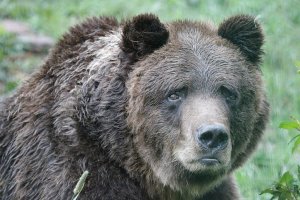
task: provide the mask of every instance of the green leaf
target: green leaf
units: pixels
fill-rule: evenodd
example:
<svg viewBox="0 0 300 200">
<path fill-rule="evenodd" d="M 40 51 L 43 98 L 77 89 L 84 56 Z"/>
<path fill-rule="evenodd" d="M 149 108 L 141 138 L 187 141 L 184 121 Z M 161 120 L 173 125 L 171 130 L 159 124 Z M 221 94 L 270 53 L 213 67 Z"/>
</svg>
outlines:
<svg viewBox="0 0 300 200">
<path fill-rule="evenodd" d="M 289 171 L 285 172 L 282 176 L 279 181 L 279 184 L 288 185 L 290 185 L 293 181 L 293 177 Z"/>
<path fill-rule="evenodd" d="M 295 129 L 300 128 L 300 124 L 298 122 L 294 121 L 290 122 L 282 122 L 279 126 L 279 128 L 290 130 L 291 129 Z"/>
<path fill-rule="evenodd" d="M 294 153 L 300 145 L 300 134 L 294 143 L 293 147 L 292 148 L 292 153 Z"/>
<path fill-rule="evenodd" d="M 268 193 L 268 194 L 272 194 L 276 193 L 276 190 L 275 190 L 271 188 L 268 188 L 264 190 L 260 193 L 260 195 Z"/>
<path fill-rule="evenodd" d="M 76 200 L 77 199 L 85 184 L 86 179 L 89 173 L 88 171 L 84 171 L 76 185 L 73 191 L 74 195 L 72 199 L 72 200 Z"/>
<path fill-rule="evenodd" d="M 281 193 L 278 199 L 279 200 L 291 200 L 286 193 Z"/>
<path fill-rule="evenodd" d="M 285 192 L 281 193 L 278 199 L 279 200 L 295 200 L 295 198 L 294 198 L 292 193 L 289 191 L 287 192 Z"/>
<path fill-rule="evenodd" d="M 295 63 L 296 67 L 300 67 L 300 61 L 296 61 Z"/>
<path fill-rule="evenodd" d="M 299 194 L 299 185 L 294 184 L 291 190 L 293 192 L 291 193 Z"/>
</svg>

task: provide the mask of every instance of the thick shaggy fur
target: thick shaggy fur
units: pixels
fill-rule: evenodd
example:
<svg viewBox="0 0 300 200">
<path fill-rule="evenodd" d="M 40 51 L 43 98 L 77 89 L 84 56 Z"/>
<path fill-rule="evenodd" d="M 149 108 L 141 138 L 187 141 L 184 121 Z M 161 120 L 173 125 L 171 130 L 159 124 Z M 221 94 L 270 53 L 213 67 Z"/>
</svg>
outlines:
<svg viewBox="0 0 300 200">
<path fill-rule="evenodd" d="M 250 16 L 237 16 L 226 20 L 218 28 L 202 22 L 179 21 L 164 25 L 154 15 L 141 15 L 120 24 L 113 18 L 102 17 L 89 19 L 83 23 L 72 28 L 57 44 L 40 70 L 35 73 L 14 95 L 4 100 L 0 105 L 0 198 L 4 200 L 15 199 L 70 199 L 77 181 L 84 170 L 88 170 L 90 174 L 79 199 L 103 199 L 107 200 L 142 199 L 211 199 L 238 199 L 238 193 L 230 174 L 246 160 L 255 148 L 261 136 L 268 118 L 268 106 L 266 102 L 259 67 L 263 37 L 259 26 Z M 215 173 L 189 172 L 174 155 L 184 131 L 181 125 L 197 119 L 180 117 L 190 115 L 192 103 L 183 104 L 180 112 L 172 113 L 164 100 L 166 93 L 183 83 L 197 92 L 186 102 L 196 102 L 195 99 L 209 99 L 221 106 L 230 128 L 232 148 L 231 154 L 221 155 L 229 164 Z M 216 83 L 221 80 L 231 81 L 232 86 L 240 89 L 239 102 L 236 107 L 224 106 L 221 96 L 216 102 Z"/>
</svg>

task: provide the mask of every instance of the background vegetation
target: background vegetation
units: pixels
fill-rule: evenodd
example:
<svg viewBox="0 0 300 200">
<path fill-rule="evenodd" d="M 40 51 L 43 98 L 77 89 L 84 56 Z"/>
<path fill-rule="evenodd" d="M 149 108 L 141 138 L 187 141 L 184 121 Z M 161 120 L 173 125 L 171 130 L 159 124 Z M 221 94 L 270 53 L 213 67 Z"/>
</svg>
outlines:
<svg viewBox="0 0 300 200">
<path fill-rule="evenodd" d="M 289 120 L 291 115 L 300 120 L 300 101 L 299 92 L 300 78 L 296 75 L 297 69 L 300 65 L 300 0 L 275 0 L 271 1 L 267 0 L 240 1 L 236 0 L 147 0 L 133 0 L 129 1 L 123 0 L 50 0 L 0 0 L 0 20 L 6 18 L 19 20 L 28 23 L 33 30 L 57 38 L 70 26 L 80 21 L 88 16 L 103 15 L 115 16 L 119 19 L 145 12 L 152 12 L 160 16 L 163 21 L 167 21 L 185 18 L 199 20 L 210 20 L 217 24 L 223 19 L 233 14 L 242 13 L 256 15 L 263 25 L 266 35 L 266 43 L 264 47 L 266 53 L 262 69 L 272 110 L 270 123 L 265 136 L 255 155 L 244 166 L 235 173 L 238 182 L 241 188 L 241 192 L 246 199 L 270 199 L 268 195 L 259 195 L 262 190 L 269 186 L 288 169 L 297 172 L 297 163 L 300 163 L 300 152 L 291 154 L 292 145 L 287 144 L 296 135 L 296 131 L 287 131 L 278 127 L 280 122 Z M 6 33 L 0 26 L 0 95 L 6 95 L 16 87 L 25 77 L 42 63 L 43 56 L 25 53 L 22 44 L 18 43 L 13 35 Z"/>
</svg>

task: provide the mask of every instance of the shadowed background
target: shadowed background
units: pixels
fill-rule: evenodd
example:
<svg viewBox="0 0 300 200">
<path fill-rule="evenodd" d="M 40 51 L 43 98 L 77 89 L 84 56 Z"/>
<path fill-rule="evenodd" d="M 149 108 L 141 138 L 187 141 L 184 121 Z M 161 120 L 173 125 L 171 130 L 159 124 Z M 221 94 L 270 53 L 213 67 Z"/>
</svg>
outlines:
<svg viewBox="0 0 300 200">
<path fill-rule="evenodd" d="M 266 34 L 264 49 L 266 53 L 262 67 L 264 78 L 271 107 L 271 119 L 266 134 L 257 151 L 243 167 L 234 173 L 240 186 L 242 195 L 247 199 L 269 199 L 267 195 L 259 196 L 261 191 L 272 184 L 282 173 L 288 169 L 295 172 L 296 164 L 300 164 L 300 151 L 291 154 L 292 145 L 287 144 L 297 132 L 288 132 L 278 128 L 280 122 L 290 120 L 290 116 L 300 119 L 300 97 L 299 93 L 300 75 L 296 75 L 300 67 L 300 1 L 296 0 L 275 1 L 261 0 L 246 1 L 230 0 L 162 0 L 158 1 L 152 0 L 133 0 L 129 1 L 123 0 L 53 0 L 49 1 L 41 0 L 0 0 L 0 98 L 12 93 L 18 85 L 43 63 L 49 49 L 60 36 L 72 25 L 81 21 L 88 16 L 110 15 L 120 19 L 129 17 L 140 13 L 151 12 L 159 16 L 163 22 L 179 19 L 209 20 L 217 24 L 230 15 L 241 13 L 255 15 L 262 25 Z"/>
</svg>

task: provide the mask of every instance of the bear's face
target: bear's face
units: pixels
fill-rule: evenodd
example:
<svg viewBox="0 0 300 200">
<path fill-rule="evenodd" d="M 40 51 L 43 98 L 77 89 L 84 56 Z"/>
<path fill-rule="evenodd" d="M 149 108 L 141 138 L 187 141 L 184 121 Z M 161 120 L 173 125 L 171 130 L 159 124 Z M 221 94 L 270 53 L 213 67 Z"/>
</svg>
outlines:
<svg viewBox="0 0 300 200">
<path fill-rule="evenodd" d="M 167 25 L 170 36 L 163 46 L 134 64 L 127 85 L 129 95 L 128 116 L 128 121 L 132 129 L 134 144 L 140 156 L 150 167 L 163 184 L 177 190 L 183 190 L 187 188 L 194 193 L 202 193 L 210 188 L 231 171 L 254 138 L 253 131 L 264 100 L 260 72 L 257 67 L 259 56 L 254 53 L 250 57 L 237 45 L 224 36 L 227 29 L 222 34 L 222 29 L 228 28 L 228 24 L 237 29 L 232 23 L 233 18 L 222 24 L 218 30 L 207 24 L 198 24 L 185 21 Z M 254 45 L 257 40 L 262 40 L 262 35 L 258 38 L 251 38 Z M 257 54 L 262 53 L 256 49 Z M 251 58 L 257 56 L 256 60 Z M 241 25 L 237 22 L 237 26 Z M 245 30 L 241 31 L 245 34 Z"/>
</svg>

